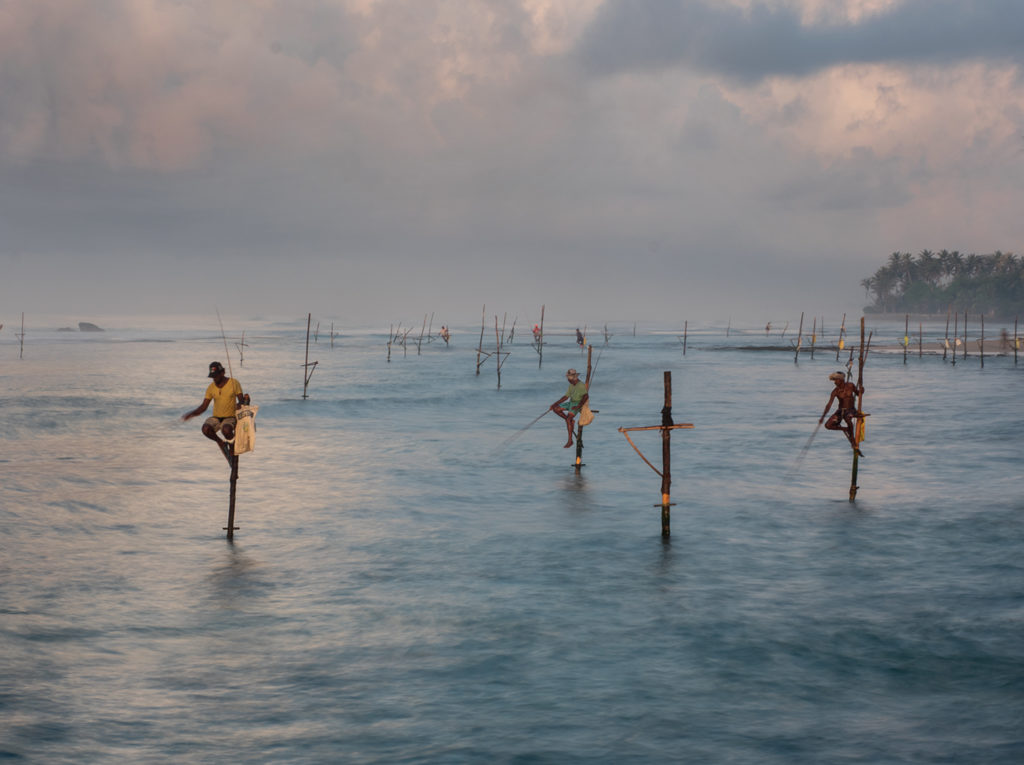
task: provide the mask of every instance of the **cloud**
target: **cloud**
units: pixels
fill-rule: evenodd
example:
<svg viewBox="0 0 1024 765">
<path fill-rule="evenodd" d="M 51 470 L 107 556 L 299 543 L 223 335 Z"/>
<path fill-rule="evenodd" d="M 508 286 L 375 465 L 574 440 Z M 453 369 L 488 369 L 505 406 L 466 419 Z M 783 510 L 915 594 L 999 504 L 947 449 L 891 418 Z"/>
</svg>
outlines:
<svg viewBox="0 0 1024 765">
<path fill-rule="evenodd" d="M 1023 199 L 1024 95 L 1014 60 L 997 41 L 957 40 L 928 67 L 916 66 L 940 31 L 921 42 L 923 8 L 935 8 L 935 28 L 979 35 L 986 12 L 944 3 L 805 0 L 784 5 L 548 0 L 220 0 L 37 0 L 0 6 L 0 259 L 18 262 L 19 284 L 38 284 L 52 303 L 110 293 L 144 307 L 163 286 L 176 285 L 175 298 L 208 306 L 224 282 L 243 272 L 262 301 L 284 303 L 315 293 L 376 311 L 424 300 L 477 303 L 491 292 L 582 304 L 596 300 L 670 315 L 681 302 L 714 310 L 724 300 L 774 300 L 809 289 L 832 303 L 847 292 L 860 301 L 859 280 L 892 250 L 1013 248 Z M 6 278 L 0 285 L 0 303 L 23 298 Z M 991 59 L 967 57 L 982 48 Z"/>
<path fill-rule="evenodd" d="M 1024 5 L 1014 0 L 986 0 L 980 3 L 963 0 L 907 0 L 851 21 L 812 21 L 796 6 L 755 3 L 749 8 L 706 0 L 653 0 L 643 3 L 609 0 L 601 9 L 575 53 L 589 72 L 605 76 L 619 72 L 683 66 L 752 83 L 768 77 L 807 77 L 828 68 L 850 64 L 923 64 L 950 66 L 974 60 L 1020 64 L 1024 53 Z"/>
</svg>

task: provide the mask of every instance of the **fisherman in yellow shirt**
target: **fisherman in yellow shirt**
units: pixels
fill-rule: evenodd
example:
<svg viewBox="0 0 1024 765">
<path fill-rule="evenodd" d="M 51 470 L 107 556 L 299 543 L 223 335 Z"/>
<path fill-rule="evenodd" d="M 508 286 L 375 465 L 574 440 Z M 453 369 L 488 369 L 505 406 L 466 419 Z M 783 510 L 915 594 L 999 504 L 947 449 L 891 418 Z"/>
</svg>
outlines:
<svg viewBox="0 0 1024 765">
<path fill-rule="evenodd" d="M 214 404 L 212 415 L 206 419 L 202 427 L 202 433 L 215 442 L 230 464 L 232 456 L 232 444 L 236 422 L 236 406 L 249 403 L 249 397 L 243 393 L 241 385 L 237 380 L 226 376 L 223 365 L 216 361 L 209 365 L 209 377 L 213 379 L 206 391 L 203 402 L 193 410 L 183 415 L 181 420 L 186 421 L 205 412 L 212 400 Z M 218 433 L 223 433 L 224 439 L 221 439 Z"/>
</svg>

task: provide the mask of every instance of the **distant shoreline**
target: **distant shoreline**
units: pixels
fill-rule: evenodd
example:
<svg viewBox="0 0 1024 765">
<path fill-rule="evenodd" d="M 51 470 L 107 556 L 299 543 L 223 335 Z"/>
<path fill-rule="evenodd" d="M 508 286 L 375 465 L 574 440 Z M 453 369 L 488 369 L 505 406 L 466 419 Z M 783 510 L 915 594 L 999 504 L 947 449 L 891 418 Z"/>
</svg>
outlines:
<svg viewBox="0 0 1024 765">
<path fill-rule="evenodd" d="M 876 319 L 882 321 L 905 321 L 908 315 L 911 321 L 942 321 L 947 318 L 947 314 L 893 313 L 881 313 L 865 312 L 864 316 L 866 320 Z M 1011 323 L 1016 320 L 1016 316 L 1005 317 L 984 315 L 986 321 L 995 323 L 1006 322 Z M 963 312 L 955 312 L 949 315 L 951 319 L 957 313 L 962 317 L 966 315 L 969 319 L 972 316 L 979 321 L 982 313 L 967 314 Z"/>
</svg>

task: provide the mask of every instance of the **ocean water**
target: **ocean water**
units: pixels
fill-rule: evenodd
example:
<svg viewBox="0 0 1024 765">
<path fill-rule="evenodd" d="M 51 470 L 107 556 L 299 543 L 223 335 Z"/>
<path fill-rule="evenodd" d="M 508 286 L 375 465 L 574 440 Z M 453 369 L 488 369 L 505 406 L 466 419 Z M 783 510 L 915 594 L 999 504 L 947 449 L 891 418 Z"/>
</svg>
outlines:
<svg viewBox="0 0 1024 765">
<path fill-rule="evenodd" d="M 228 327 L 232 369 L 259 408 L 256 450 L 240 457 L 235 539 L 225 540 L 229 470 L 211 443 L 179 416 L 202 401 L 207 363 L 226 356 L 220 331 L 113 328 L 94 334 L 31 331 L 22 358 L 10 333 L 0 338 L 0 760 L 37 763 L 1019 763 L 1024 761 L 1024 493 L 1021 480 L 1024 371 L 1010 355 L 950 363 L 893 349 L 903 327 L 879 325 L 865 372 L 868 426 L 856 503 L 848 502 L 851 454 L 842 435 L 814 429 L 828 396 L 836 352 L 818 347 L 814 360 L 785 350 L 750 350 L 791 342 L 759 331 L 691 326 L 685 357 L 676 332 L 618 327 L 609 341 L 593 336 L 595 422 L 585 430 L 584 467 L 576 471 L 561 421 L 542 412 L 565 391 L 564 369 L 587 366 L 568 326 L 549 333 L 542 365 L 523 332 L 508 346 L 499 389 L 493 356 L 475 374 L 478 327 L 457 328 L 450 348 L 439 341 L 386 350 L 386 331 L 364 330 L 313 343 L 309 399 L 302 400 L 305 321 L 247 323 L 244 363 L 234 348 L 242 327 Z M 660 482 L 616 428 L 659 424 L 665 370 L 672 371 L 675 420 L 696 426 L 672 433 L 672 537 L 661 537 Z M 633 441 L 660 466 L 659 434 L 637 432 Z M 942 327 L 928 327 L 931 348 Z"/>
</svg>

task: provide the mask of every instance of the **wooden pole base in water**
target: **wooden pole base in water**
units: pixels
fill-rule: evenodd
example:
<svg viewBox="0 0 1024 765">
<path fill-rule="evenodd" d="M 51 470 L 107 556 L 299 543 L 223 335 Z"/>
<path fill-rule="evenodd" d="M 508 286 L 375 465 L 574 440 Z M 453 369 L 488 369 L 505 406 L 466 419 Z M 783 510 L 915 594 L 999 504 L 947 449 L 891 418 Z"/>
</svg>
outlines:
<svg viewBox="0 0 1024 765">
<path fill-rule="evenodd" d="M 239 529 L 234 524 L 236 496 L 236 490 L 238 475 L 238 455 L 233 455 L 231 459 L 230 492 L 227 526 L 222 528 L 227 531 L 226 539 L 233 540 L 233 531 Z"/>
<path fill-rule="evenodd" d="M 582 455 L 582 451 L 584 447 L 582 440 L 583 425 L 577 425 L 576 438 L 576 453 L 574 467 L 577 472 L 585 464 L 581 462 Z"/>
<path fill-rule="evenodd" d="M 688 423 L 674 424 L 671 413 L 672 405 L 671 371 L 664 372 L 665 401 L 662 411 L 662 424 L 657 426 L 646 426 L 626 428 L 618 428 L 643 461 L 662 478 L 661 491 L 662 503 L 661 501 L 662 537 L 666 538 L 670 536 L 670 509 L 672 505 L 670 495 L 671 477 L 670 466 L 671 460 L 670 445 L 671 431 L 678 429 L 693 429 L 695 425 Z M 660 471 L 646 458 L 629 437 L 629 432 L 656 430 L 661 431 L 662 445 L 662 467 Z"/>
</svg>

